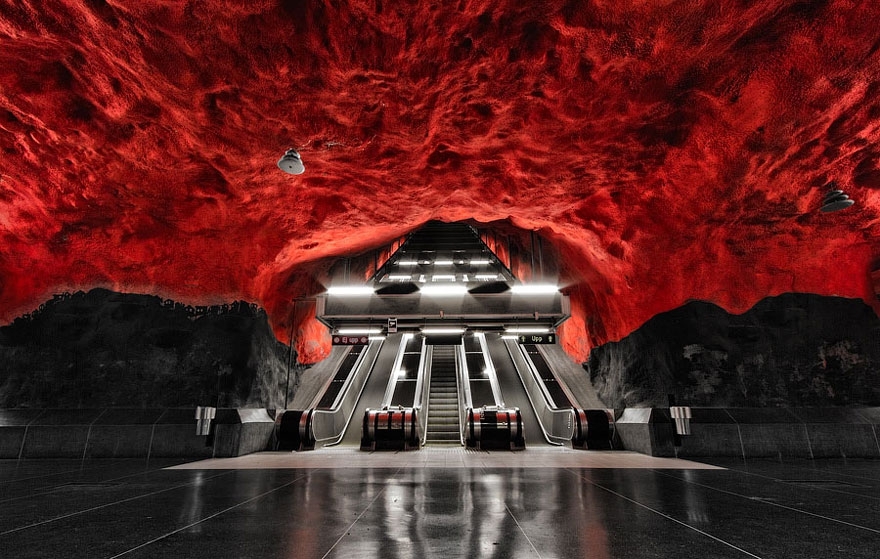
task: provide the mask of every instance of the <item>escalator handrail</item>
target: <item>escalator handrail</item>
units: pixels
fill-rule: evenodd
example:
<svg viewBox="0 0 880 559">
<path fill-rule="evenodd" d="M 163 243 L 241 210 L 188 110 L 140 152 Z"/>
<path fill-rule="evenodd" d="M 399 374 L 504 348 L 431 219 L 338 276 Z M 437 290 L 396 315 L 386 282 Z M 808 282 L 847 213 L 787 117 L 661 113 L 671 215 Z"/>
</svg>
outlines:
<svg viewBox="0 0 880 559">
<path fill-rule="evenodd" d="M 472 401 L 464 348 L 464 343 L 458 345 L 455 354 L 455 361 L 459 412 L 460 430 L 460 441 L 462 445 L 466 445 L 468 420 L 467 417 L 468 410 L 472 407 Z"/>
<path fill-rule="evenodd" d="M 431 371 L 430 360 L 433 353 L 433 347 L 423 343 L 421 349 L 418 377 L 418 382 L 422 384 L 417 387 L 414 408 L 417 412 L 417 418 L 420 431 L 420 446 L 426 445 L 427 430 L 427 419 L 429 411 L 429 407 Z"/>
</svg>

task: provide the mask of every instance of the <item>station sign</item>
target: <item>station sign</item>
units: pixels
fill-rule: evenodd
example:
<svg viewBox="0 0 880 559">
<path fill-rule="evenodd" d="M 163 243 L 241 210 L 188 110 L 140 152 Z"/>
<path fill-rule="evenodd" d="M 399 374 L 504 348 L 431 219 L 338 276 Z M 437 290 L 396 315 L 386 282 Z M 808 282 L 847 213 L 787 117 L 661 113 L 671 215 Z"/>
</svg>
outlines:
<svg viewBox="0 0 880 559">
<path fill-rule="evenodd" d="M 346 336 L 340 335 L 332 335 L 332 345 L 364 345 L 368 344 L 369 340 L 367 335 Z"/>
<path fill-rule="evenodd" d="M 518 337 L 518 344 L 556 344 L 556 334 L 550 333 L 545 334 L 520 334 Z"/>
<path fill-rule="evenodd" d="M 397 320 L 396 318 L 388 318 L 387 329 L 387 333 L 390 334 L 397 333 L 398 331 Z"/>
</svg>

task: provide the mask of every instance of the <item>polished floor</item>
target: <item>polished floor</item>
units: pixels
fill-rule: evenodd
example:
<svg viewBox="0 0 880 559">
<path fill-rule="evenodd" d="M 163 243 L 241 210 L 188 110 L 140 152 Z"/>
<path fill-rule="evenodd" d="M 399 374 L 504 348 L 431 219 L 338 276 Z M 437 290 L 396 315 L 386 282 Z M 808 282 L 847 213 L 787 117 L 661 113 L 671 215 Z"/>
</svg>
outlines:
<svg viewBox="0 0 880 559">
<path fill-rule="evenodd" d="M 527 451 L 514 453 L 433 449 L 407 453 L 363 453 L 344 449 L 300 454 L 265 453 L 236 459 L 181 463 L 151 460 L 79 461 L 0 461 L 0 557 L 82 558 L 137 557 L 211 558 L 376 557 L 384 558 L 537 557 L 641 558 L 645 557 L 776 558 L 880 557 L 880 461 L 709 461 L 705 464 L 657 459 L 629 453 Z"/>
</svg>

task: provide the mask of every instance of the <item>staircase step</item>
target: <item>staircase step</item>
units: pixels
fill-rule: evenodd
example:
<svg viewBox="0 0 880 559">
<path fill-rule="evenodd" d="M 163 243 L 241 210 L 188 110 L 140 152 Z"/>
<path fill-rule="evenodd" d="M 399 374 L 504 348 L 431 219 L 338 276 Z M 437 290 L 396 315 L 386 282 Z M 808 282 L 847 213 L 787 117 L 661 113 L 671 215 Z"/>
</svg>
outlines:
<svg viewBox="0 0 880 559">
<path fill-rule="evenodd" d="M 445 442 L 449 442 L 453 441 L 460 442 L 460 435 L 457 433 L 446 436 L 442 436 L 438 435 L 435 437 L 430 437 L 426 439 L 426 443 Z"/>
</svg>

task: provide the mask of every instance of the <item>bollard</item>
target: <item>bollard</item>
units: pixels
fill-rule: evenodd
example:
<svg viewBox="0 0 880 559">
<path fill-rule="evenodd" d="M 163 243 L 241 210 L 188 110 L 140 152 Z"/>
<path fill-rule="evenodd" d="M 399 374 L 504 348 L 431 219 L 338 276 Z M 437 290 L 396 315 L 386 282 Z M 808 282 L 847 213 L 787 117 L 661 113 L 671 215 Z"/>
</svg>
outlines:
<svg viewBox="0 0 880 559">
<path fill-rule="evenodd" d="M 670 415 L 674 421 L 675 425 L 675 434 L 680 436 L 691 435 L 690 421 L 692 415 L 691 414 L 691 408 L 687 406 L 674 406 L 670 408 Z"/>
<path fill-rule="evenodd" d="M 210 433 L 212 420 L 215 418 L 216 408 L 208 406 L 198 406 L 195 411 L 196 427 L 196 434 L 199 436 L 208 436 Z"/>
<path fill-rule="evenodd" d="M 496 406 L 485 406 L 477 409 L 469 408 L 467 412 L 466 445 L 471 448 L 486 449 L 496 449 L 523 450 L 525 446 L 521 413 L 519 408 L 500 408 Z"/>
<path fill-rule="evenodd" d="M 365 412 L 362 428 L 361 450 L 419 450 L 420 444 L 417 411 L 413 408 L 398 407 L 397 409 L 372 410 L 368 408 Z"/>
</svg>

